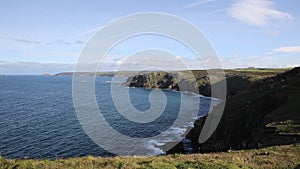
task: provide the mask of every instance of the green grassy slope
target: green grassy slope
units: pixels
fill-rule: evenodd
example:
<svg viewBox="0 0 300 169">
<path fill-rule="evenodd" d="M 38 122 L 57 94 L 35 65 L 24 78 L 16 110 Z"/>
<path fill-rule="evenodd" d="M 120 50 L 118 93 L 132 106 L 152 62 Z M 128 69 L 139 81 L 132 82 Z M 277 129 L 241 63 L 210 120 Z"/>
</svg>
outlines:
<svg viewBox="0 0 300 169">
<path fill-rule="evenodd" d="M 293 144 L 295 145 L 278 146 L 261 149 L 238 151 L 229 151 L 225 153 L 194 154 L 188 155 L 184 155 L 178 154 L 165 156 L 149 157 L 113 157 L 109 158 L 91 157 L 64 159 L 50 160 L 13 160 L 2 158 L 0 158 L 0 168 L 4 169 L 13 168 L 76 168 L 80 169 L 97 168 L 122 168 L 126 169 L 143 168 L 167 169 L 186 168 L 221 169 L 254 168 L 284 168 L 291 169 L 300 164 L 300 144 Z"/>
</svg>

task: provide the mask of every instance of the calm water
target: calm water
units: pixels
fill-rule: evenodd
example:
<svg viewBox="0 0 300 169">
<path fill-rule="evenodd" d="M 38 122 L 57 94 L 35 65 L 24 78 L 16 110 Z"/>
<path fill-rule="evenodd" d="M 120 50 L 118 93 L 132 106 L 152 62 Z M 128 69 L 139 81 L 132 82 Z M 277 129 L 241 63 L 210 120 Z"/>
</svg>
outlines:
<svg viewBox="0 0 300 169">
<path fill-rule="evenodd" d="M 2 76 L 0 79 L 0 152 L 1 156 L 12 158 L 56 158 L 77 157 L 90 155 L 97 156 L 111 156 L 114 155 L 106 151 L 94 143 L 85 133 L 81 127 L 73 107 L 72 96 L 72 77 L 22 76 Z M 117 112 L 112 100 L 110 92 L 111 84 L 111 78 L 105 77 L 97 77 L 96 82 L 96 92 L 98 104 L 104 116 L 114 129 L 126 135 L 133 137 L 141 138 L 156 135 L 170 127 L 179 110 L 181 99 L 180 95 L 184 94 L 187 99 L 194 99 L 199 98 L 192 95 L 178 92 L 168 91 L 163 91 L 168 101 L 165 113 L 153 122 L 145 124 L 137 123 L 127 120 Z M 148 98 L 151 90 L 139 88 L 130 88 L 130 98 L 132 103 L 137 110 L 144 111 L 148 109 L 151 105 Z M 157 146 L 174 140 L 166 139 L 154 140 L 148 144 L 149 150 L 148 155 L 154 154 L 158 152 L 163 153 Z M 182 128 L 175 128 L 165 137 L 180 139 L 187 126 L 182 126 Z M 199 115 L 207 113 L 210 103 L 210 98 L 201 98 L 200 110 Z M 121 91 L 124 87 L 119 84 L 112 84 L 118 86 Z M 125 80 L 120 78 L 120 83 Z M 112 140 L 119 144 L 116 140 Z"/>
</svg>

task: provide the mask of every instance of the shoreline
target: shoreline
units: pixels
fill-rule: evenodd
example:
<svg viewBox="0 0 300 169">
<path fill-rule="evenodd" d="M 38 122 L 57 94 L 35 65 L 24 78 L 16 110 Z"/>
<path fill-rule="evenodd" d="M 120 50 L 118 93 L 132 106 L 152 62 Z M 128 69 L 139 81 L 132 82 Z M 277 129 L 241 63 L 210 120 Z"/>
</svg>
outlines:
<svg viewBox="0 0 300 169">
<path fill-rule="evenodd" d="M 202 119 L 203 118 L 215 108 L 221 101 L 221 99 L 209 97 L 210 96 L 206 96 L 192 92 L 186 91 L 182 91 L 174 89 L 153 88 L 138 87 L 128 86 L 123 83 L 119 85 L 127 88 L 139 88 L 147 90 L 163 90 L 165 91 L 179 93 L 187 95 L 191 97 L 200 98 L 206 98 L 211 100 L 211 104 L 215 103 L 212 101 L 216 101 L 219 103 L 214 104 L 208 113 L 200 116 L 198 114 L 197 117 L 191 117 L 191 124 L 187 126 L 183 126 L 179 129 L 184 129 L 184 130 L 180 136 L 182 139 L 177 145 L 166 151 L 162 150 L 162 148 L 169 142 L 167 142 L 163 145 L 151 145 L 155 148 L 156 148 L 160 149 L 163 153 L 162 155 L 174 154 L 178 151 L 181 153 L 185 154 L 189 154 L 197 152 L 197 151 L 196 147 L 194 142 L 193 144 L 193 139 L 189 137 L 189 134 L 194 127 L 195 129 L 195 122 Z M 158 140 L 154 140 L 152 141 L 156 141 Z"/>
</svg>

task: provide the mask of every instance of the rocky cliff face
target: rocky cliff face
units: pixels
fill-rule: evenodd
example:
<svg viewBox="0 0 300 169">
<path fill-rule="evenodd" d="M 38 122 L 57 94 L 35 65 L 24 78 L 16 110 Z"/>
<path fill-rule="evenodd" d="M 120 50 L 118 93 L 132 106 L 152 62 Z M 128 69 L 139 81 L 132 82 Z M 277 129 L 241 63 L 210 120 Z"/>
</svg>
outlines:
<svg viewBox="0 0 300 169">
<path fill-rule="evenodd" d="M 247 88 L 234 95 L 228 94 L 227 100 L 223 116 L 219 125 L 212 137 L 206 142 L 198 146 L 200 152 L 221 151 L 231 149 L 240 149 L 255 148 L 265 146 L 287 144 L 300 142 L 300 72 L 300 68 L 294 68 L 294 69 L 285 73 L 279 74 L 277 76 L 265 78 L 254 82 Z M 190 138 L 196 143 L 205 118 L 195 121 L 195 128 L 192 129 L 188 136 Z"/>
<path fill-rule="evenodd" d="M 176 86 L 177 82 L 175 77 L 178 75 L 174 74 L 170 74 L 162 72 L 152 72 L 154 73 L 150 73 L 138 74 L 134 76 L 129 77 L 127 80 L 126 85 L 130 86 L 131 87 L 136 87 L 155 88 L 172 89 L 176 89 Z"/>
<path fill-rule="evenodd" d="M 137 74 L 133 76 L 130 76 L 124 84 L 131 87 L 157 88 L 166 89 L 171 89 L 181 91 L 187 91 L 197 93 L 206 96 L 211 96 L 211 85 L 215 84 L 214 79 L 218 79 L 219 74 L 211 75 L 209 76 L 206 71 L 192 71 L 192 76 L 187 72 L 181 71 L 183 72 L 176 72 L 172 73 L 160 72 L 143 73 Z M 254 78 L 253 74 L 249 73 L 236 73 L 232 71 L 226 71 L 226 75 L 227 85 L 228 86 L 227 90 L 228 95 L 232 96 L 247 88 L 253 80 Z M 269 74 L 258 75 L 264 77 L 272 76 Z"/>
<path fill-rule="evenodd" d="M 153 88 L 170 89 L 180 91 L 187 91 L 192 92 L 199 93 L 206 96 L 210 96 L 210 81 L 208 77 L 207 76 L 203 76 L 196 79 L 194 77 L 192 78 L 185 78 L 184 74 L 178 73 L 155 72 L 150 73 L 144 73 L 135 75 L 128 78 L 126 83 L 124 84 L 131 87 L 138 87 Z M 194 89 L 197 89 L 198 87 L 199 91 Z"/>
</svg>

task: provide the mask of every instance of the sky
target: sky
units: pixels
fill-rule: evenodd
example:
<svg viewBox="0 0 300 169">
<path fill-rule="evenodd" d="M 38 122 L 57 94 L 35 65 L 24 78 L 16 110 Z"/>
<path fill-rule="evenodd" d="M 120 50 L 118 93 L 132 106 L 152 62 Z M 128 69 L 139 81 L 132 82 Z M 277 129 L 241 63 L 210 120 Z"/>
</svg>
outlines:
<svg viewBox="0 0 300 169">
<path fill-rule="evenodd" d="M 162 1 L 146 0 L 128 0 L 124 1 L 108 0 L 87 1 L 81 0 L 59 0 L 48 1 L 28 0 L 0 0 L 0 74 L 42 74 L 47 73 L 54 74 L 60 72 L 73 71 L 82 50 L 88 41 L 93 35 L 107 24 L 119 18 L 136 13 L 151 12 L 160 12 L 177 16 L 192 24 L 204 34 L 216 50 L 223 68 L 259 67 L 272 68 L 300 66 L 300 0 L 226 0 L 166 0 Z M 186 62 L 195 63 L 191 52 L 181 44 L 165 37 L 146 35 L 145 36 L 135 37 L 121 43 L 112 50 L 103 62 L 103 70 L 113 70 L 124 62 L 126 57 L 141 50 L 150 48 L 166 50 Z"/>
</svg>

